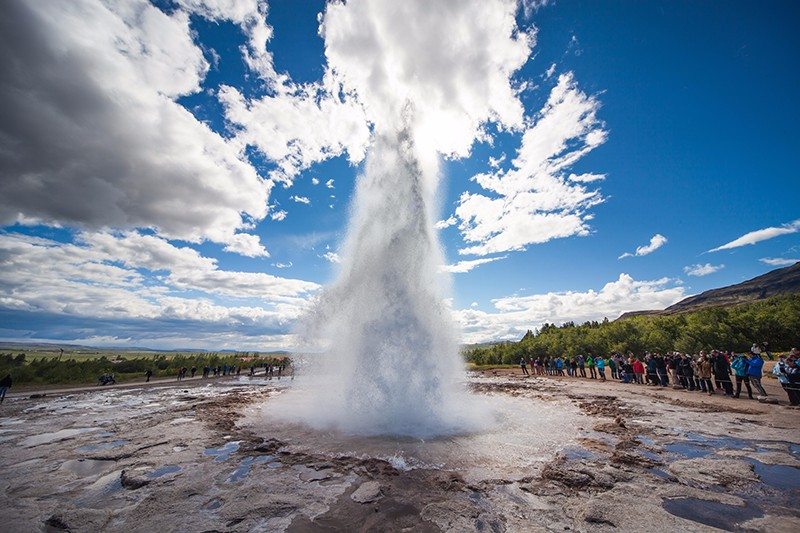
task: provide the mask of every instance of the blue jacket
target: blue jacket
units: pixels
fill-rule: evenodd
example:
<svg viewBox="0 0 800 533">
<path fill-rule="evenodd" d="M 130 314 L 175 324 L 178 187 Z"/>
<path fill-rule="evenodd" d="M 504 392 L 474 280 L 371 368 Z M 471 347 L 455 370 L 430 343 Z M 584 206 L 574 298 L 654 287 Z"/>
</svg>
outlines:
<svg viewBox="0 0 800 533">
<path fill-rule="evenodd" d="M 746 376 L 748 367 L 748 361 L 737 356 L 731 364 L 731 368 L 733 369 L 735 376 L 742 377 Z"/>
<path fill-rule="evenodd" d="M 748 362 L 747 375 L 753 376 L 757 378 L 762 378 L 762 369 L 764 362 L 760 357 L 754 357 L 750 358 Z"/>
</svg>

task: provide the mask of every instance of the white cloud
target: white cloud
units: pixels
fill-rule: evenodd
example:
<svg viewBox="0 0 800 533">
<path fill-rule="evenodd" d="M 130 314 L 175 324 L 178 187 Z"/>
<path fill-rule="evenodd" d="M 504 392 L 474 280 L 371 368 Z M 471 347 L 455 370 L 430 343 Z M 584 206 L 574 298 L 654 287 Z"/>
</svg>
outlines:
<svg viewBox="0 0 800 533">
<path fill-rule="evenodd" d="M 270 216 L 271 219 L 277 221 L 281 221 L 285 219 L 287 217 L 288 213 L 284 210 L 273 212 Z"/>
<path fill-rule="evenodd" d="M 500 158 L 496 158 L 492 156 L 490 156 L 488 162 L 490 167 L 494 169 L 495 169 L 499 168 L 502 163 L 505 162 L 506 158 L 506 154 L 501 154 Z"/>
<path fill-rule="evenodd" d="M 167 238 L 196 242 L 210 240 L 227 245 L 230 250 L 263 255 L 267 252 L 250 237 L 242 237 L 240 231 L 266 215 L 271 183 L 263 180 L 241 156 L 237 145 L 210 130 L 176 102 L 178 98 L 198 92 L 209 66 L 199 47 L 195 46 L 188 13 L 178 8 L 168 15 L 144 0 L 111 3 L 89 0 L 49 3 L 9 0 L 0 23 L 0 104 L 4 118 L 0 124 L 0 223 L 8 224 L 22 218 L 82 227 L 151 228 Z"/>
<path fill-rule="evenodd" d="M 529 329 L 539 327 L 545 322 L 558 324 L 568 321 L 579 323 L 606 318 L 615 319 L 625 312 L 666 308 L 685 297 L 683 288 L 675 285 L 677 281 L 666 278 L 653 281 L 638 281 L 626 274 L 621 274 L 617 280 L 606 284 L 600 291 L 589 290 L 585 292 L 556 292 L 527 296 L 516 296 L 492 300 L 498 312 L 488 313 L 474 309 L 454 310 L 454 315 L 463 332 L 462 342 L 468 343 L 505 339 L 518 339 Z"/>
<path fill-rule="evenodd" d="M 627 252 L 619 256 L 618 259 L 636 256 L 638 257 L 648 255 L 661 247 L 668 242 L 667 238 L 659 234 L 655 234 L 650 240 L 649 244 L 637 247 L 634 253 L 629 253 Z"/>
<path fill-rule="evenodd" d="M 466 273 L 481 265 L 503 259 L 504 259 L 508 256 L 500 256 L 502 257 L 485 258 L 473 260 L 461 261 L 453 265 L 442 265 L 439 270 L 442 272 L 457 273 Z"/>
<path fill-rule="evenodd" d="M 318 185 L 320 183 L 319 179 L 315 178 L 311 178 L 313 179 L 311 180 L 313 185 Z"/>
<path fill-rule="evenodd" d="M 295 85 L 285 81 L 276 94 L 249 100 L 234 87 L 224 86 L 220 89 L 218 97 L 224 107 L 226 119 L 237 127 L 235 141 L 241 147 L 252 146 L 279 166 L 269 174 L 271 179 L 290 185 L 299 172 L 321 161 L 347 153 L 351 162 L 360 162 L 364 157 L 370 135 L 363 109 L 349 97 L 339 97 L 335 87 L 319 84 Z M 313 129 L 307 126 L 313 122 Z"/>
<path fill-rule="evenodd" d="M 291 323 L 307 308 L 310 295 L 320 288 L 317 284 L 300 280 L 276 277 L 261 273 L 237 272 L 219 270 L 214 259 L 201 256 L 196 250 L 188 247 L 179 248 L 159 237 L 131 232 L 120 234 L 87 232 L 79 235 L 74 243 L 65 243 L 13 233 L 0 233 L 0 295 L 0 311 L 10 311 L 30 322 L 30 328 L 43 315 L 41 328 L 63 335 L 66 328 L 70 339 L 95 331 L 99 335 L 114 335 L 118 338 L 162 338 L 180 331 L 196 344 L 206 347 L 219 346 L 219 335 L 229 335 L 228 342 L 235 345 L 235 337 L 239 335 L 242 346 L 250 335 L 288 335 Z M 61 317 L 53 322 L 52 315 Z M 226 304 L 216 302 L 220 297 Z"/>
<path fill-rule="evenodd" d="M 455 215 L 461 220 L 459 227 L 466 242 L 476 243 L 458 252 L 462 254 L 486 255 L 492 253 L 523 249 L 530 244 L 543 243 L 555 238 L 589 234 L 588 222 L 592 217 L 588 209 L 604 201 L 600 193 L 565 177 L 566 170 L 584 155 L 606 141 L 606 133 L 596 115 L 600 102 L 578 90 L 571 73 L 561 75 L 548 100 L 532 127 L 526 130 L 511 169 L 476 175 L 473 179 L 495 196 L 467 193 L 461 196 Z"/>
<path fill-rule="evenodd" d="M 597 181 L 604 180 L 606 176 L 602 174 L 585 173 L 578 175 L 574 174 L 570 174 L 568 178 L 570 181 L 582 183 L 589 183 Z"/>
<path fill-rule="evenodd" d="M 520 0 L 520 4 L 523 10 L 524 15 L 526 18 L 530 18 L 534 12 L 555 2 L 555 0 Z"/>
<path fill-rule="evenodd" d="M 334 181 L 333 179 L 329 179 L 325 184 L 327 188 L 332 189 L 334 188 Z"/>
<path fill-rule="evenodd" d="M 697 264 L 693 265 L 684 267 L 684 272 L 691 276 L 705 276 L 716 272 L 726 267 L 724 264 L 718 265 L 714 265 L 707 263 L 704 265 Z"/>
<path fill-rule="evenodd" d="M 293 264 L 291 261 L 287 263 L 282 263 L 280 262 L 272 264 L 277 268 L 289 268 L 293 266 Z"/>
<path fill-rule="evenodd" d="M 228 244 L 224 247 L 224 251 L 236 253 L 248 257 L 268 257 L 269 253 L 261 244 L 258 236 L 249 234 L 238 233 L 230 237 Z"/>
<path fill-rule="evenodd" d="M 451 215 L 447 220 L 443 220 L 436 222 L 435 227 L 437 229 L 444 229 L 453 225 L 457 224 L 458 220 L 456 217 Z"/>
<path fill-rule="evenodd" d="M 793 265 L 798 262 L 800 262 L 800 259 L 776 258 L 762 258 L 758 260 L 771 266 L 775 266 L 780 267 Z"/>
<path fill-rule="evenodd" d="M 322 255 L 321 257 L 332 263 L 337 263 L 337 264 L 341 262 L 341 260 L 338 254 L 334 252 L 329 251 Z"/>
<path fill-rule="evenodd" d="M 753 245 L 762 241 L 771 239 L 779 236 L 796 233 L 800 231 L 800 219 L 791 222 L 778 227 L 771 227 L 750 232 L 728 243 L 716 248 L 711 249 L 707 252 L 714 252 L 722 250 L 735 248 L 747 245 Z"/>
<path fill-rule="evenodd" d="M 552 77 L 555 72 L 556 68 L 556 64 L 554 62 L 547 70 L 545 74 L 546 79 L 548 79 Z"/>
<path fill-rule="evenodd" d="M 290 197 L 290 199 L 296 202 L 301 203 L 308 205 L 310 205 L 311 202 L 309 198 L 301 196 L 294 195 Z"/>
</svg>

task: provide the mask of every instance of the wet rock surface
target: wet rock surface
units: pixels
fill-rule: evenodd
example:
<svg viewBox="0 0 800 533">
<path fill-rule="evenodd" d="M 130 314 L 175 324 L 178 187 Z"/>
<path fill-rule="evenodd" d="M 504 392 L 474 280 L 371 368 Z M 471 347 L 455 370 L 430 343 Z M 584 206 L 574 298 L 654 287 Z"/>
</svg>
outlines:
<svg viewBox="0 0 800 533">
<path fill-rule="evenodd" d="M 481 434 L 443 438 L 425 442 L 400 439 L 354 438 L 283 425 L 261 410 L 289 387 L 289 382 L 249 382 L 103 391 L 7 399 L 0 412 L 0 464 L 6 474 L 0 479 L 0 491 L 6 504 L 0 508 L 0 521 L 5 531 L 416 531 L 800 531 L 800 475 L 800 419 L 783 405 L 688 396 L 682 391 L 619 384 L 518 377 L 500 372 L 495 375 L 470 377 L 468 386 L 496 409 L 497 425 Z"/>
</svg>

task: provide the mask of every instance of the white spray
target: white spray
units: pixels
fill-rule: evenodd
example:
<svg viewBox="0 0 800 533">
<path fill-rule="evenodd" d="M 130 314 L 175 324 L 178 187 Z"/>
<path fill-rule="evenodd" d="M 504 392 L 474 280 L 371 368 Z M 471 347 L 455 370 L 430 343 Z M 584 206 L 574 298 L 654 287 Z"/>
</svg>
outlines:
<svg viewBox="0 0 800 533">
<path fill-rule="evenodd" d="M 533 36 L 516 29 L 517 0 L 451 0 L 431 3 L 427 0 L 350 0 L 328 3 L 320 29 L 330 70 L 326 79 L 340 98 L 357 97 L 371 123 L 372 137 L 363 173 L 359 176 L 338 279 L 321 293 L 304 333 L 311 344 L 327 343 L 326 354 L 309 358 L 320 379 L 308 379 L 306 410 L 296 406 L 290 412 L 314 427 L 334 427 L 346 432 L 373 435 L 402 435 L 424 438 L 474 430 L 483 416 L 463 388 L 464 368 L 446 299 L 450 290 L 447 275 L 437 271 L 444 262 L 433 223 L 439 156 L 467 157 L 475 139 L 487 136 L 483 125 L 492 120 L 501 128 L 521 128 L 524 110 L 510 76 L 528 60 Z"/>
<path fill-rule="evenodd" d="M 342 251 L 342 264 L 338 280 L 323 291 L 314 313 L 312 330 L 329 340 L 330 347 L 326 354 L 326 363 L 319 366 L 323 375 L 313 382 L 314 412 L 312 424 L 333 426 L 353 433 L 405 435 L 424 438 L 472 429 L 463 413 L 467 398 L 460 381 L 464 375 L 464 363 L 460 357 L 451 317 L 445 302 L 447 278 L 437 270 L 442 260 L 431 213 L 436 176 L 426 176 L 419 165 L 411 138 L 407 133 L 377 138 L 358 182 L 348 236 Z"/>
</svg>

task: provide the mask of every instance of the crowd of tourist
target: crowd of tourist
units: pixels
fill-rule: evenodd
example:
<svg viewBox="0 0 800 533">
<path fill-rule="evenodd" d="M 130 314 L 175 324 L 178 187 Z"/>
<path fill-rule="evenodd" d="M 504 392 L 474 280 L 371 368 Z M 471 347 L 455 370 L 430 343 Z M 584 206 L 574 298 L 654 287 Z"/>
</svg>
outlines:
<svg viewBox="0 0 800 533">
<path fill-rule="evenodd" d="M 755 344 L 749 354 L 715 350 L 692 355 L 678 352 L 664 354 L 647 352 L 642 356 L 614 353 L 609 356 L 595 356 L 591 354 L 563 357 L 538 357 L 530 360 L 531 371 L 535 375 L 566 376 L 574 378 L 596 379 L 603 381 L 609 379 L 627 383 L 664 387 L 669 386 L 713 395 L 719 391 L 727 397 L 739 398 L 744 388 L 749 398 L 768 396 L 761 382 L 765 370 L 762 352 Z M 786 392 L 791 405 L 800 405 L 800 350 L 793 348 L 787 356 L 781 355 L 770 371 L 775 375 Z M 530 375 L 527 360 L 523 357 L 520 362 L 523 375 Z"/>
</svg>

